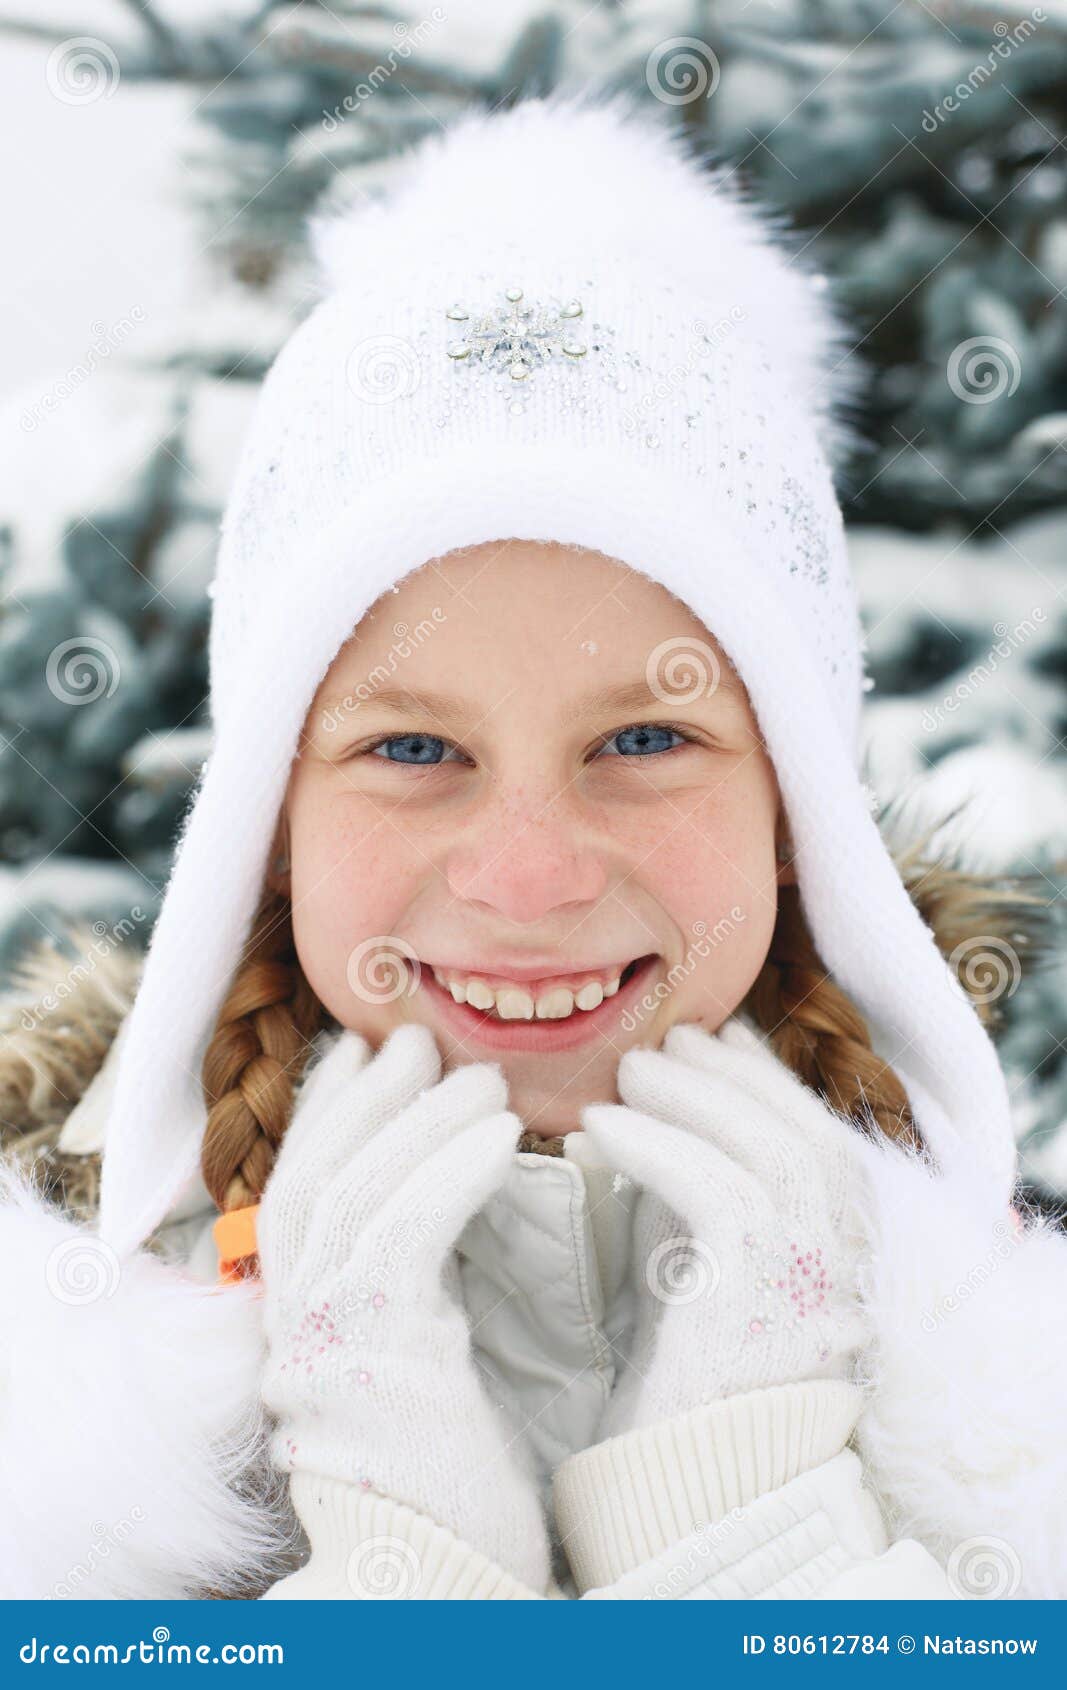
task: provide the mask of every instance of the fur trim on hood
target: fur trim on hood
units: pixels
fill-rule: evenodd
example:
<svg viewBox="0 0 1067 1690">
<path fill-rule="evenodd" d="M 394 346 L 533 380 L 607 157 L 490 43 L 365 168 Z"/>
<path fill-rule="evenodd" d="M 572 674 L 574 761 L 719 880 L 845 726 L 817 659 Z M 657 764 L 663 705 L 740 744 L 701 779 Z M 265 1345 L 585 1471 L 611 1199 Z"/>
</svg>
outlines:
<svg viewBox="0 0 1067 1690">
<path fill-rule="evenodd" d="M 74 1218 L 95 1218 L 99 1189 L 101 1145 L 89 1146 L 80 1154 L 58 1149 L 60 1135 L 106 1059 L 135 996 L 145 956 L 135 943 L 101 949 L 90 926 L 73 922 L 59 942 L 42 941 L 20 957 L 4 995 L 0 1029 L 0 1151 L 32 1175 L 44 1195 L 58 1201 Z"/>
</svg>

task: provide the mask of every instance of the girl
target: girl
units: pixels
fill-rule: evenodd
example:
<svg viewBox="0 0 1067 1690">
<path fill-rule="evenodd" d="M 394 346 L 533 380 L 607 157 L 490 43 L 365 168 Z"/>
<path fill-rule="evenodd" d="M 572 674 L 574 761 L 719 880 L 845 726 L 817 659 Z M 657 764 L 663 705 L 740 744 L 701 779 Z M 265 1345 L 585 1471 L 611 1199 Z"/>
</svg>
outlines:
<svg viewBox="0 0 1067 1690">
<path fill-rule="evenodd" d="M 856 383 L 827 294 L 774 229 L 654 119 L 624 102 L 560 97 L 462 121 L 423 147 L 387 203 L 331 210 L 314 225 L 325 293 L 269 374 L 223 524 L 210 648 L 214 748 L 191 810 L 132 1009 L 58 1144 L 68 1156 L 106 1141 L 96 1229 L 79 1228 L 9 1170 L 0 1215 L 4 1354 L 0 1572 L 6 1594 L 543 1597 L 1067 1595 L 1067 1531 L 1060 1519 L 1067 1245 L 1046 1223 L 1011 1208 L 1017 1173 L 1006 1086 L 990 1041 L 920 911 L 937 909 L 941 940 L 966 906 L 966 884 L 888 855 L 855 770 L 863 652 L 831 471 Z M 80 1403 L 84 1457 L 69 1442 L 70 1401 Z"/>
</svg>

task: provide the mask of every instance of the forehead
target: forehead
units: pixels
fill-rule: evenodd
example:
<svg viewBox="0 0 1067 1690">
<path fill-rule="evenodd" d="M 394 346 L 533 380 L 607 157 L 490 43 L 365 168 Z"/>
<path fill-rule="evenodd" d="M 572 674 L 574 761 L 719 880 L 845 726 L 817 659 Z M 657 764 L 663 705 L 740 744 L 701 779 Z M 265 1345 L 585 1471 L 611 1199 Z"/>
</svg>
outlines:
<svg viewBox="0 0 1067 1690">
<path fill-rule="evenodd" d="M 602 708 L 635 708 L 699 688 L 701 676 L 738 702 L 748 696 L 726 653 L 691 608 L 661 584 L 617 559 L 585 548 L 554 542 L 509 540 L 488 542 L 447 553 L 411 571 L 369 609 L 336 658 L 330 674 L 385 663 L 398 683 L 388 690 L 379 674 L 380 691 L 415 692 L 419 687 L 461 691 L 456 682 L 481 677 L 483 685 L 513 665 L 543 673 L 555 690 L 580 692 Z M 467 673 L 455 670 L 457 659 L 468 664 Z"/>
</svg>

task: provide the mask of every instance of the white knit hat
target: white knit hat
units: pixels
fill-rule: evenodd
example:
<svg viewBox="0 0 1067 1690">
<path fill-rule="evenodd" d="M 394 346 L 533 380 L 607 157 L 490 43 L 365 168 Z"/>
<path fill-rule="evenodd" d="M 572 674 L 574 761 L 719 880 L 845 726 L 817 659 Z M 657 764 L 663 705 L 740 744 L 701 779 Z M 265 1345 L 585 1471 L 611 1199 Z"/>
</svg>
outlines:
<svg viewBox="0 0 1067 1690">
<path fill-rule="evenodd" d="M 143 1241 L 196 1175 L 205 1117 L 200 1064 L 260 897 L 277 818 L 306 712 L 332 659 L 378 596 L 434 556 L 494 539 L 558 541 L 597 550 L 664 584 L 706 625 L 741 673 L 775 767 L 790 826 L 803 908 L 826 967 L 868 1019 L 875 1047 L 898 1071 L 928 1145 L 947 1171 L 958 1156 L 983 1163 L 1006 1196 L 1016 1169 L 1006 1087 L 993 1046 L 910 899 L 884 846 L 857 771 L 863 647 L 832 473 L 856 376 L 823 279 L 806 271 L 780 224 L 744 202 L 726 174 L 697 162 L 665 115 L 622 97 L 564 94 L 489 115 L 473 112 L 418 148 L 390 198 L 323 213 L 311 226 L 326 295 L 289 339 L 266 379 L 222 525 L 210 649 L 214 746 L 186 821 L 122 1050 L 103 1167 L 100 1230 L 120 1253 Z"/>
</svg>

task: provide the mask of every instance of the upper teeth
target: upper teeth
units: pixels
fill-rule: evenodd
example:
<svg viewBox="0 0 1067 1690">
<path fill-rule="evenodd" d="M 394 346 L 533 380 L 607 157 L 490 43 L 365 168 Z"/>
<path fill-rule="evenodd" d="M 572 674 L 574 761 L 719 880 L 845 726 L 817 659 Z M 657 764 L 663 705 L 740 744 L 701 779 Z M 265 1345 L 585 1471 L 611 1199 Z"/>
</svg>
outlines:
<svg viewBox="0 0 1067 1690">
<path fill-rule="evenodd" d="M 502 1019 L 559 1019 L 570 1015 L 575 1008 L 585 1011 L 596 1009 L 604 999 L 615 994 L 619 990 L 621 971 L 606 979 L 592 978 L 573 991 L 563 985 L 555 985 L 533 992 L 517 984 L 505 984 L 495 988 L 482 978 L 459 978 L 434 967 L 433 972 L 438 984 L 450 991 L 456 1003 L 465 1003 L 484 1011 L 494 1011 Z"/>
</svg>

